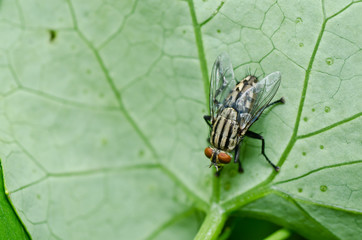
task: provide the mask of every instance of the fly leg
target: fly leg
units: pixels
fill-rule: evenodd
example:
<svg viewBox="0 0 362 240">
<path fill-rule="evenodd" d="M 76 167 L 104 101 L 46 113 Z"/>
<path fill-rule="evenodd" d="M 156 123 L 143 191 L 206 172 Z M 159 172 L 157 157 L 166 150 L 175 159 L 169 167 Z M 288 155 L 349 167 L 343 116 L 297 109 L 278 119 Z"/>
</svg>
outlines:
<svg viewBox="0 0 362 240">
<path fill-rule="evenodd" d="M 280 169 L 280 168 L 272 163 L 266 155 L 265 152 L 265 143 L 264 139 L 261 135 L 248 130 L 246 133 L 246 136 L 256 139 L 258 139 L 262 141 L 262 150 L 261 152 L 270 165 L 274 168 L 274 170 L 278 172 Z"/>
<path fill-rule="evenodd" d="M 203 117 L 205 121 L 209 126 L 211 129 L 212 127 L 212 126 L 210 122 L 211 118 L 212 117 L 208 115 L 204 115 Z"/>
<path fill-rule="evenodd" d="M 280 99 L 268 104 L 265 108 L 267 108 L 275 104 L 281 103 L 284 104 L 285 102 L 285 100 L 283 96 L 281 99 L 280 97 Z"/>
<path fill-rule="evenodd" d="M 242 167 L 241 162 L 239 157 L 240 149 L 240 143 L 236 146 L 235 151 L 234 163 L 238 163 L 238 169 L 239 173 L 243 173 L 244 171 Z"/>
<path fill-rule="evenodd" d="M 219 177 L 221 172 L 223 168 L 221 166 L 220 168 L 216 170 L 215 175 L 217 177 Z"/>
</svg>

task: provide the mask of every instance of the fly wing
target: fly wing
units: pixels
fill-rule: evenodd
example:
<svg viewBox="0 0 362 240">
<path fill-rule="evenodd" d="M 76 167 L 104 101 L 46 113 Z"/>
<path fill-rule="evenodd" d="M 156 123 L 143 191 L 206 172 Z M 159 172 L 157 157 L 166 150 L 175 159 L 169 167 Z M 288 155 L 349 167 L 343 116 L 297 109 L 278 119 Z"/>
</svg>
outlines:
<svg viewBox="0 0 362 240">
<path fill-rule="evenodd" d="M 221 107 L 222 107 L 225 99 L 236 84 L 236 81 L 234 77 L 234 72 L 229 57 L 228 53 L 221 53 L 216 59 L 212 69 L 210 86 L 209 103 L 210 113 L 213 120 Z"/>
<path fill-rule="evenodd" d="M 281 76 L 280 72 L 275 72 L 270 74 L 260 81 L 258 82 L 252 87 L 243 93 L 241 97 L 236 100 L 235 106 L 239 114 L 239 121 L 241 129 L 249 128 L 259 117 L 265 109 L 275 95 L 280 85 L 281 80 Z"/>
</svg>

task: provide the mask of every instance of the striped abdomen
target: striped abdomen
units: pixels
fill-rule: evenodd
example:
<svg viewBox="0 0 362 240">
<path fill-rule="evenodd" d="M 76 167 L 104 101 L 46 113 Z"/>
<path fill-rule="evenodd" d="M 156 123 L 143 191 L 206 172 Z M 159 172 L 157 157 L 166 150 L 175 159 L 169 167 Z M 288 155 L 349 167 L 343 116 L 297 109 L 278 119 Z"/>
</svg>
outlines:
<svg viewBox="0 0 362 240">
<path fill-rule="evenodd" d="M 210 143 L 216 148 L 226 151 L 232 151 L 235 147 L 238 142 L 238 135 L 239 125 L 236 120 L 237 120 L 237 113 L 235 109 L 231 108 L 224 108 L 220 114 L 218 114 L 214 123 L 210 138 Z"/>
<path fill-rule="evenodd" d="M 251 112 L 254 106 L 257 97 L 257 93 L 254 87 L 258 80 L 255 76 L 250 75 L 245 78 L 239 83 L 238 83 L 225 100 L 224 107 L 233 108 L 238 114 L 236 121 L 238 122 L 240 130 L 240 135 L 243 136 L 248 129 L 249 125 L 248 125 L 251 120 Z"/>
</svg>

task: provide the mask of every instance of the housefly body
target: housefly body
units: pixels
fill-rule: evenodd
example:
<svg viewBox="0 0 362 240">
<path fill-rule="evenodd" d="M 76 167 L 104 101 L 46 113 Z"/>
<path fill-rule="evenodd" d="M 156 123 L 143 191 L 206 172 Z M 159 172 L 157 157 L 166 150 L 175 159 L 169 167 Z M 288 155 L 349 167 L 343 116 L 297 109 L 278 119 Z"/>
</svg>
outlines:
<svg viewBox="0 0 362 240">
<path fill-rule="evenodd" d="M 277 103 L 284 103 L 284 97 L 274 102 L 270 103 L 277 91 L 281 81 L 281 76 L 280 72 L 275 72 L 270 74 L 260 81 L 253 75 L 247 75 L 244 79 L 237 83 L 234 77 L 234 72 L 229 57 L 226 53 L 222 53 L 217 58 L 213 66 L 211 77 L 210 90 L 210 106 L 210 115 L 204 116 L 205 120 L 211 129 L 210 134 L 210 146 L 205 148 L 205 156 L 211 160 L 210 167 L 214 166 L 218 173 L 224 165 L 230 163 L 232 158 L 231 152 L 234 152 L 234 163 L 238 163 L 238 168 L 239 172 L 243 172 L 239 156 L 239 150 L 241 142 L 245 136 L 261 140 L 262 142 L 262 148 L 261 152 L 270 165 L 277 171 L 279 171 L 279 167 L 273 164 L 269 159 L 265 153 L 265 143 L 264 139 L 261 135 L 249 130 L 251 126 L 260 116 L 266 108 Z"/>
</svg>

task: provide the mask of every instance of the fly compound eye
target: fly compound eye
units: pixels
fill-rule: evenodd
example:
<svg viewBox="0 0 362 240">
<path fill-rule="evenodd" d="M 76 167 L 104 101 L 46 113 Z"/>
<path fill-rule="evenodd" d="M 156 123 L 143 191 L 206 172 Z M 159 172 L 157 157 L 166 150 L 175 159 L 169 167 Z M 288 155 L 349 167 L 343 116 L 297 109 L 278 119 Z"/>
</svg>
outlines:
<svg viewBox="0 0 362 240">
<path fill-rule="evenodd" d="M 222 152 L 218 154 L 218 158 L 219 162 L 224 163 L 222 164 L 227 164 L 231 161 L 231 157 L 227 154 Z"/>
<path fill-rule="evenodd" d="M 205 155 L 207 158 L 211 158 L 213 153 L 213 151 L 210 147 L 206 147 L 204 151 Z"/>
</svg>

